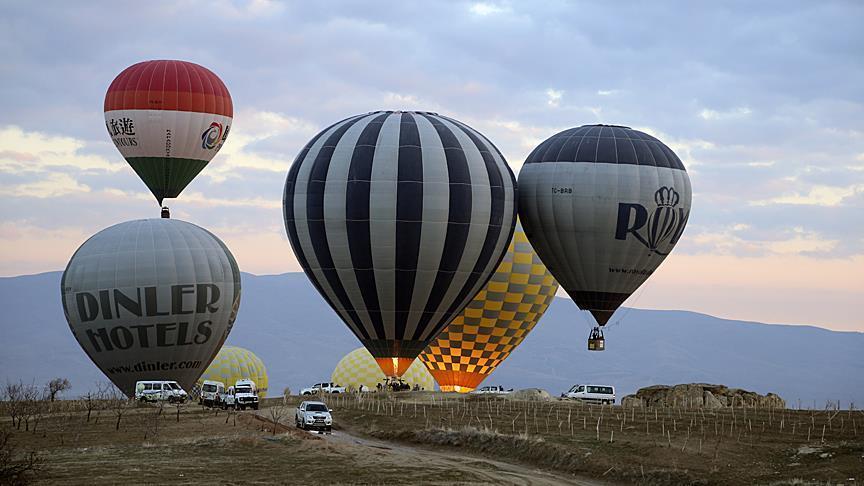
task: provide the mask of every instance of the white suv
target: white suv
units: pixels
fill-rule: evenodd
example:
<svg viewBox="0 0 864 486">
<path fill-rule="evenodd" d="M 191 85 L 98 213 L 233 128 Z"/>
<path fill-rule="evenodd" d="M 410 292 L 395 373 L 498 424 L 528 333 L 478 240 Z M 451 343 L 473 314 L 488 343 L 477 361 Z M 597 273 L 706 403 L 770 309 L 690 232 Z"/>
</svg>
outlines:
<svg viewBox="0 0 864 486">
<path fill-rule="evenodd" d="M 590 385 L 576 384 L 569 391 L 560 395 L 564 398 L 575 399 L 590 403 L 609 404 L 614 404 L 616 399 L 615 394 L 615 390 L 613 386 L 605 385 Z"/>
<path fill-rule="evenodd" d="M 345 393 L 345 388 L 335 383 L 329 382 L 323 383 L 317 383 L 309 387 L 301 389 L 300 395 L 311 395 L 321 393 Z"/>
<path fill-rule="evenodd" d="M 248 407 L 258 411 L 259 403 L 258 390 L 254 381 L 247 379 L 241 379 L 236 382 L 234 386 L 229 387 L 227 391 L 223 396 L 223 408 L 232 408 L 236 410 L 243 410 Z"/>
<path fill-rule="evenodd" d="M 295 425 L 299 428 L 306 430 L 311 429 L 329 433 L 332 431 L 332 421 L 331 410 L 323 402 L 317 401 L 303 401 L 296 410 L 295 415 Z"/>
</svg>

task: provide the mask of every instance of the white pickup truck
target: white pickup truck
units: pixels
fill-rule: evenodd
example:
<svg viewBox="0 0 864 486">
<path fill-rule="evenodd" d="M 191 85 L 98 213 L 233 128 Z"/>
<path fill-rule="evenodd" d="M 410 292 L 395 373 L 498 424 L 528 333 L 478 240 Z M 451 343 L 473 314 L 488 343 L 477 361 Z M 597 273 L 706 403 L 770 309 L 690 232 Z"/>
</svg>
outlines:
<svg viewBox="0 0 864 486">
<path fill-rule="evenodd" d="M 312 429 L 328 433 L 332 432 L 332 410 L 328 408 L 325 403 L 318 401 L 303 401 L 297 408 L 295 414 L 295 425 L 299 428 L 306 430 Z"/>
<path fill-rule="evenodd" d="M 603 404 L 614 404 L 616 399 L 614 387 L 609 385 L 600 385 L 578 384 L 572 387 L 566 393 L 562 393 L 562 398 L 566 398 L 579 400 L 590 403 Z"/>
<path fill-rule="evenodd" d="M 329 382 L 322 383 L 317 383 L 309 387 L 301 389 L 300 394 L 303 395 L 312 395 L 322 393 L 345 393 L 345 388 L 335 383 Z"/>
<path fill-rule="evenodd" d="M 512 393 L 513 389 L 505 390 L 503 386 L 485 386 L 470 392 L 471 394 L 488 395 L 502 395 Z"/>
<path fill-rule="evenodd" d="M 228 388 L 228 392 L 223 395 L 223 402 L 225 408 L 233 408 L 236 410 L 242 410 L 248 407 L 258 411 L 259 407 L 259 400 L 257 387 L 254 381 L 247 379 L 241 379 L 236 382 L 234 386 Z"/>
</svg>

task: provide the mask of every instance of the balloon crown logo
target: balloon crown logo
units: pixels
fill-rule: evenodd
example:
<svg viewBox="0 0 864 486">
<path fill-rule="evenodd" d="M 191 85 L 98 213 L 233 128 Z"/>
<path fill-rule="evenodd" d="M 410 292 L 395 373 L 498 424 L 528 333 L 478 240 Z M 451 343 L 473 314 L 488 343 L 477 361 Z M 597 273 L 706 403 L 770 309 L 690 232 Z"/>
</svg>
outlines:
<svg viewBox="0 0 864 486">
<path fill-rule="evenodd" d="M 689 217 L 689 208 L 677 207 L 680 201 L 680 194 L 672 187 L 661 186 L 654 194 L 654 200 L 656 207 L 651 211 L 640 203 L 619 203 L 618 218 L 615 235 L 615 239 L 626 241 L 630 235 L 647 248 L 650 252 L 663 256 L 667 255 L 680 237 Z"/>
<path fill-rule="evenodd" d="M 202 148 L 207 149 L 212 149 L 216 147 L 222 137 L 223 125 L 217 122 L 212 122 L 208 128 L 202 133 Z"/>
<path fill-rule="evenodd" d="M 679 194 L 671 187 L 662 187 L 655 192 L 654 198 L 658 208 L 663 207 L 676 207 L 679 201 Z"/>
</svg>

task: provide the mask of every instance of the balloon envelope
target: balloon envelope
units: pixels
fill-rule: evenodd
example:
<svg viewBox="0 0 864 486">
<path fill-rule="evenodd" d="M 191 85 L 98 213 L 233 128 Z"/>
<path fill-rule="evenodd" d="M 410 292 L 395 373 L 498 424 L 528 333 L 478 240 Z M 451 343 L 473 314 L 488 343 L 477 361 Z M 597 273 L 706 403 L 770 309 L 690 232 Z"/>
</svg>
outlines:
<svg viewBox="0 0 864 486">
<path fill-rule="evenodd" d="M 216 236 L 193 224 L 173 219 L 148 219 L 121 223 L 102 230 L 84 243 L 71 258 L 61 280 L 61 295 L 65 315 L 74 336 L 91 359 L 119 389 L 130 396 L 134 394 L 135 382 L 141 380 L 175 380 L 188 391 L 211 361 L 231 330 L 240 303 L 240 273 L 232 254 Z"/>
<path fill-rule="evenodd" d="M 175 198 L 207 164 L 220 149 L 227 138 L 233 118 L 233 107 L 230 94 L 221 79 L 208 69 L 190 62 L 169 60 L 154 60 L 138 63 L 127 68 L 116 77 L 109 87 L 105 97 L 104 108 L 106 127 L 113 143 L 161 204 L 164 198 Z"/>
<path fill-rule="evenodd" d="M 362 384 L 371 391 L 376 389 L 376 385 L 384 382 L 385 376 L 376 361 L 366 348 L 361 347 L 356 349 L 341 359 L 335 368 L 331 376 L 331 381 L 347 388 L 358 390 Z M 428 392 L 434 390 L 435 381 L 425 367 L 417 361 L 414 361 L 401 377 L 407 384 L 412 386 L 417 385 Z"/>
<path fill-rule="evenodd" d="M 606 324 L 616 309 L 656 270 L 678 241 L 688 220 L 691 204 L 691 184 L 683 164 L 671 149 L 655 138 L 639 131 L 619 126 L 589 125 L 563 131 L 540 144 L 528 157 L 519 175 L 519 211 L 521 220 L 531 244 L 554 277 L 580 308 L 591 312 L 600 326 Z"/>
<path fill-rule="evenodd" d="M 259 398 L 266 398 L 268 389 L 269 380 L 266 368 L 262 360 L 249 350 L 239 347 L 226 345 L 221 348 L 213 360 L 198 380 L 199 384 L 206 380 L 220 381 L 225 384 L 226 388 L 234 385 L 238 380 L 247 379 L 254 381 L 258 389 Z"/>
<path fill-rule="evenodd" d="M 470 392 L 474 389 L 507 358 L 535 326 L 553 300 L 558 288 L 557 283 L 534 251 L 518 223 L 512 241 L 504 258 L 487 284 L 458 316 L 448 325 L 419 357 L 432 374 L 442 391 Z"/>
<path fill-rule="evenodd" d="M 487 138 L 460 122 L 429 112 L 386 112 L 358 115 L 339 122 L 315 136 L 299 154 L 287 176 L 283 202 L 286 230 L 296 257 L 316 288 L 376 359 L 387 376 L 400 376 L 421 351 L 484 285 L 505 252 L 515 221 L 515 180 L 503 157 Z"/>
</svg>

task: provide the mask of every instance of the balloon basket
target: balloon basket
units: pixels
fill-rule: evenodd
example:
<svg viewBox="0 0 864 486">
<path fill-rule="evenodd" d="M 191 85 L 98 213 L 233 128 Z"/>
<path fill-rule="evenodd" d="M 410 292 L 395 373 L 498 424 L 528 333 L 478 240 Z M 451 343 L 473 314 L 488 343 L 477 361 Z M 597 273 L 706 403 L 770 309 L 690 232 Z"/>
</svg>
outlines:
<svg viewBox="0 0 864 486">
<path fill-rule="evenodd" d="M 166 206 L 162 206 L 160 216 L 161 214 L 161 218 L 168 219 L 170 218 L 170 211 L 168 207 Z"/>
<path fill-rule="evenodd" d="M 594 327 L 591 332 L 588 339 L 588 351 L 605 351 L 605 338 L 602 331 L 599 327 Z"/>
</svg>

